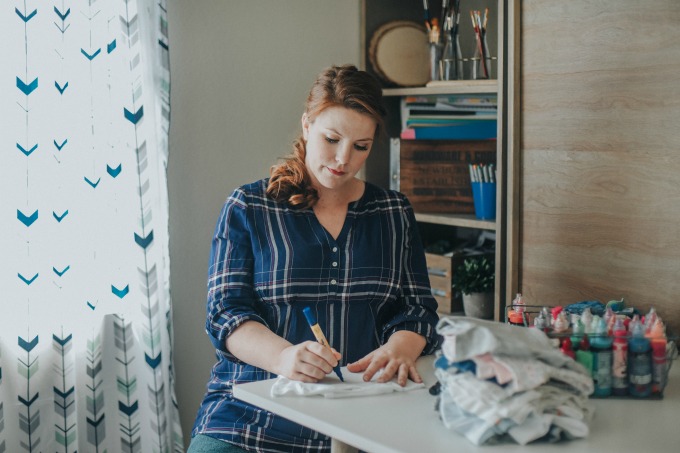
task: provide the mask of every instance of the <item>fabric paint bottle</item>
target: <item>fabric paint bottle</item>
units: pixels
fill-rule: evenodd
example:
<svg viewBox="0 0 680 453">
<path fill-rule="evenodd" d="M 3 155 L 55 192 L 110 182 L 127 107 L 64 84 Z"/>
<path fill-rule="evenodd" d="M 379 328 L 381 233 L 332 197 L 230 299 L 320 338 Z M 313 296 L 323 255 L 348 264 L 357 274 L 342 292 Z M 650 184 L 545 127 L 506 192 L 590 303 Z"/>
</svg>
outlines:
<svg viewBox="0 0 680 453">
<path fill-rule="evenodd" d="M 612 395 L 612 340 L 607 334 L 607 329 L 604 320 L 598 316 L 595 316 L 594 323 L 596 323 L 594 327 L 594 333 L 590 340 L 590 345 L 593 356 L 593 372 L 594 390 L 593 395 L 603 397 Z"/>
<path fill-rule="evenodd" d="M 514 325 L 523 326 L 528 326 L 527 322 L 525 312 L 526 305 L 523 297 L 521 293 L 517 293 L 515 297 L 512 302 L 512 308 L 508 314 L 508 320 L 510 324 Z"/>
<path fill-rule="evenodd" d="M 627 370 L 628 354 L 628 343 L 627 332 L 622 318 L 617 318 L 614 324 L 613 329 L 614 339 L 612 345 L 612 394 L 620 396 L 628 394 L 628 374 Z"/>
<path fill-rule="evenodd" d="M 667 340 L 663 323 L 660 318 L 657 318 L 650 330 L 649 334 L 652 353 L 652 394 L 661 394 L 666 384 L 667 372 L 667 359 L 666 354 Z"/>
<path fill-rule="evenodd" d="M 645 329 L 643 323 L 636 323 L 633 328 L 632 335 L 628 345 L 629 353 L 628 361 L 629 375 L 629 394 L 636 397 L 646 397 L 651 394 L 652 374 L 652 362 L 650 341 L 644 335 Z"/>
</svg>

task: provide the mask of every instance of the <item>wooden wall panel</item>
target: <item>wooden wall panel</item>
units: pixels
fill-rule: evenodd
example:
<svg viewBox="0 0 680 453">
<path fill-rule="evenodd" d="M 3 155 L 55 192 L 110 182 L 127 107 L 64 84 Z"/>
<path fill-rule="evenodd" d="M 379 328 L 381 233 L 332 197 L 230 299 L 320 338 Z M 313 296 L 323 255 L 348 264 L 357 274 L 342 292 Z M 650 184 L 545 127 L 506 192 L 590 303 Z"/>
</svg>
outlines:
<svg viewBox="0 0 680 453">
<path fill-rule="evenodd" d="M 521 152 L 519 287 L 530 303 L 554 305 L 596 299 L 604 302 L 624 296 L 628 303 L 644 309 L 655 306 L 673 331 L 680 334 L 680 3 L 676 0 L 573 0 L 523 0 L 521 8 Z"/>
</svg>

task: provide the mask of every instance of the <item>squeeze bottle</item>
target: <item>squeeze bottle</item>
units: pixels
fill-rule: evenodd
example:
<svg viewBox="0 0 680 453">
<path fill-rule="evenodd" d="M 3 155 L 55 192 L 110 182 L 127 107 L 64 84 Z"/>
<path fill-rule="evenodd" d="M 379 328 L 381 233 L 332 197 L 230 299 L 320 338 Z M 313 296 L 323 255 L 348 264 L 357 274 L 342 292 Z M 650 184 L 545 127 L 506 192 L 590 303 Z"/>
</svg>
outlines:
<svg viewBox="0 0 680 453">
<path fill-rule="evenodd" d="M 512 308 L 508 314 L 508 319 L 510 324 L 516 325 L 527 326 L 525 315 L 525 305 L 524 299 L 521 293 L 517 293 L 515 298 L 512 302 Z"/>
<path fill-rule="evenodd" d="M 627 331 L 624 324 L 623 319 L 617 318 L 613 327 L 614 340 L 612 346 L 613 363 L 612 366 L 612 393 L 615 395 L 628 395 L 628 375 L 627 371 L 628 353 L 628 344 Z"/>
<path fill-rule="evenodd" d="M 652 362 L 650 341 L 644 335 L 645 330 L 643 324 L 639 323 L 635 323 L 629 343 L 629 356 L 628 360 L 629 372 L 629 394 L 636 397 L 646 397 L 651 394 L 652 372 Z"/>
<path fill-rule="evenodd" d="M 667 342 L 664 325 L 660 318 L 657 318 L 650 331 L 650 338 L 652 354 L 652 393 L 661 394 L 666 384 L 667 372 L 667 365 L 666 350 Z"/>
<path fill-rule="evenodd" d="M 612 392 L 612 339 L 607 334 L 607 330 L 606 325 L 603 319 L 598 316 L 595 318 L 596 324 L 594 333 L 591 337 L 590 342 L 591 350 L 593 354 L 593 372 L 594 390 L 593 394 L 596 396 L 609 396 Z"/>
</svg>

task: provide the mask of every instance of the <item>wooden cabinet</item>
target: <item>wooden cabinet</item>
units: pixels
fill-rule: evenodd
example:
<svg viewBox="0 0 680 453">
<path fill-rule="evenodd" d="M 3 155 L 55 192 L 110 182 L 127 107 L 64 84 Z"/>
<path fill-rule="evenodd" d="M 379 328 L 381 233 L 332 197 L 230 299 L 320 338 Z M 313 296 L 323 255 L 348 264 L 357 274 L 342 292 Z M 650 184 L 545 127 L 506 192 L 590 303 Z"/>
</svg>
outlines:
<svg viewBox="0 0 680 453">
<path fill-rule="evenodd" d="M 496 147 L 497 186 L 496 203 L 496 219 L 492 221 L 477 219 L 474 214 L 447 214 L 416 211 L 416 217 L 421 225 L 424 238 L 434 230 L 455 237 L 468 236 L 478 230 L 493 231 L 496 239 L 495 252 L 496 280 L 495 295 L 495 320 L 504 320 L 504 307 L 514 289 L 513 282 L 508 281 L 508 269 L 513 269 L 516 241 L 513 237 L 517 228 L 508 229 L 508 225 L 514 225 L 515 194 L 512 170 L 515 166 L 516 158 L 512 153 L 515 129 L 508 117 L 513 118 L 513 89 L 508 96 L 508 83 L 514 84 L 514 72 L 508 73 L 508 63 L 506 56 L 515 49 L 509 31 L 506 13 L 506 1 L 500 0 L 479 1 L 467 4 L 461 0 L 461 21 L 467 20 L 470 28 L 470 18 L 464 14 L 471 9 L 484 9 L 488 5 L 494 33 L 489 33 L 491 54 L 497 57 L 497 78 L 486 80 L 459 80 L 422 86 L 397 87 L 376 70 L 375 63 L 370 61 L 370 42 L 374 33 L 388 22 L 401 20 L 419 22 L 424 24 L 422 2 L 397 0 L 365 0 L 362 5 L 363 11 L 362 32 L 364 36 L 364 50 L 363 57 L 365 69 L 381 77 L 385 87 L 383 93 L 388 110 L 387 135 L 376 144 L 366 165 L 365 176 L 367 180 L 383 187 L 394 187 L 394 180 L 399 177 L 394 168 L 394 158 L 390 163 L 390 140 L 399 137 L 401 131 L 400 102 L 403 97 L 424 95 L 493 94 L 497 96 L 498 104 Z M 433 15 L 439 15 L 442 2 L 429 1 Z M 461 34 L 461 45 L 464 57 L 470 47 Z M 461 33 L 465 31 L 461 26 Z"/>
</svg>

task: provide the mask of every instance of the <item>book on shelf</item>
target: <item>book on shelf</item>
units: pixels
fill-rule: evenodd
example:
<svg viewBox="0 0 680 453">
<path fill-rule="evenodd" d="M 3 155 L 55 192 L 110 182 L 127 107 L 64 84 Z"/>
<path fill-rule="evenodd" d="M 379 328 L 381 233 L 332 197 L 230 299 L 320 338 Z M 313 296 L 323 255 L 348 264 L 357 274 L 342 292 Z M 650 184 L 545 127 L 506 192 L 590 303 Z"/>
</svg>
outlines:
<svg viewBox="0 0 680 453">
<path fill-rule="evenodd" d="M 477 95 L 471 94 L 459 95 L 437 95 L 407 96 L 402 99 L 402 107 L 418 109 L 437 110 L 448 110 L 453 111 L 470 110 L 474 111 L 483 110 L 497 110 L 497 95 L 493 94 L 481 94 Z"/>
<path fill-rule="evenodd" d="M 454 124 L 450 123 L 437 125 L 423 126 L 413 126 L 404 128 L 399 137 L 406 140 L 494 140 L 497 135 L 497 123 L 495 119 L 494 120 L 484 121 L 464 120 L 458 121 Z"/>
<path fill-rule="evenodd" d="M 444 110 L 429 110 L 425 109 L 421 110 L 415 109 L 411 109 L 406 119 L 423 118 L 438 118 L 461 119 L 481 119 L 496 118 L 496 111 L 480 111 L 480 112 L 469 110 L 454 111 Z"/>
<path fill-rule="evenodd" d="M 400 108 L 401 112 L 402 139 L 440 139 L 479 140 L 494 139 L 497 135 L 497 96 L 489 94 L 476 95 L 409 96 L 402 98 Z"/>
</svg>

